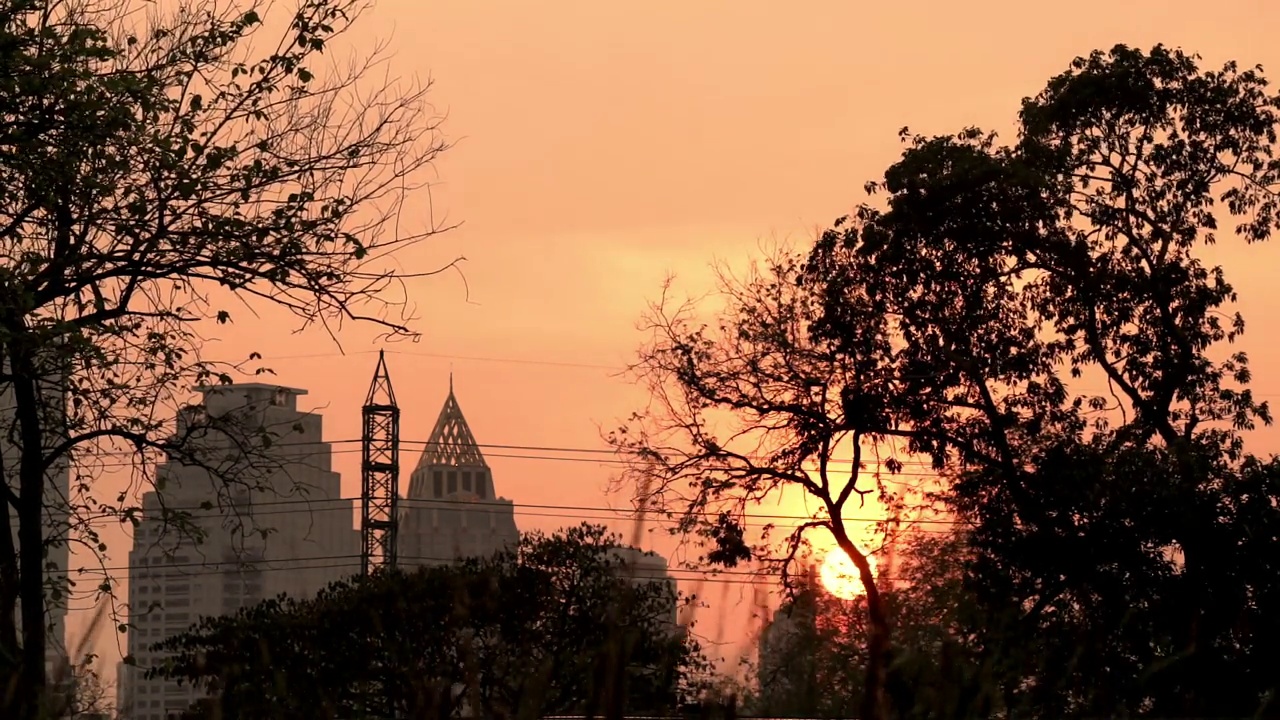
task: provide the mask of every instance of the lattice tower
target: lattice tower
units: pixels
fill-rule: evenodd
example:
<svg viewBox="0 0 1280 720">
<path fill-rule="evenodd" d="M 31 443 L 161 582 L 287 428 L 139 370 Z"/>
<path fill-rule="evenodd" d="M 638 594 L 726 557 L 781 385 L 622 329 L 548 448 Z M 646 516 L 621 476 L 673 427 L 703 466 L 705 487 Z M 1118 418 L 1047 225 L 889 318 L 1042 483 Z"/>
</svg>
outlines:
<svg viewBox="0 0 1280 720">
<path fill-rule="evenodd" d="M 378 567 L 395 567 L 397 559 L 399 451 L 399 429 L 400 413 L 389 376 L 384 353 L 380 351 L 378 363 L 362 412 L 363 423 L 362 442 L 362 574 L 367 575 Z"/>
</svg>

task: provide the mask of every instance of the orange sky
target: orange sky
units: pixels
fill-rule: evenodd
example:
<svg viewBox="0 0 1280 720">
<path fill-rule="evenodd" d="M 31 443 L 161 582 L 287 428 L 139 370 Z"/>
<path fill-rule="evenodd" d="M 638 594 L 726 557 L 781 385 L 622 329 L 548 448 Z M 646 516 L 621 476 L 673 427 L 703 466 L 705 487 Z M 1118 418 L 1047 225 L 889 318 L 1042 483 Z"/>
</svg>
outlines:
<svg viewBox="0 0 1280 720">
<path fill-rule="evenodd" d="M 470 302 L 454 274 L 413 282 L 423 341 L 389 357 L 407 439 L 425 440 L 446 393 L 450 366 L 461 405 L 482 444 L 600 448 L 599 431 L 644 402 L 637 390 L 611 376 L 638 344 L 635 322 L 668 270 L 696 285 L 705 280 L 708 261 L 754 252 L 762 238 L 804 239 L 862 199 L 861 183 L 876 176 L 899 153 L 898 128 L 941 134 L 971 124 L 1007 131 L 1022 97 L 1035 92 L 1076 55 L 1121 41 L 1147 48 L 1158 41 L 1200 53 L 1213 65 L 1229 59 L 1280 67 L 1280 2 L 1247 0 L 1221 5 L 1232 11 L 1206 15 L 1204 3 L 1179 0 L 1079 0 L 1071 4 L 1004 1 L 868 3 L 822 0 L 791 4 L 753 0 L 652 0 L 646 3 L 380 0 L 351 39 L 357 49 L 390 34 L 396 72 L 434 78 L 433 101 L 448 116 L 442 130 L 458 144 L 439 161 L 435 208 L 464 226 L 400 258 L 405 266 L 419 270 L 464 254 Z M 212 350 L 228 360 L 261 351 L 283 384 L 309 389 L 306 406 L 322 409 L 330 440 L 357 438 L 361 403 L 374 362 L 367 332 L 345 334 L 346 357 L 320 332 L 291 336 L 283 316 L 266 312 L 259 321 L 242 314 Z M 589 463 L 491 457 L 497 490 L 518 503 L 595 506 L 626 501 L 603 495 L 612 470 Z M 1223 244 L 1216 251 L 1242 295 L 1259 393 L 1280 398 L 1280 350 L 1267 348 L 1265 338 L 1278 330 L 1264 284 L 1278 248 Z M 357 452 L 336 455 L 347 495 L 358 493 Z M 749 590 L 724 584 L 709 593 L 722 607 L 751 599 Z M 517 515 L 521 529 L 562 526 L 575 518 Z M 706 620 L 702 633 L 726 640 L 742 639 Z M 1276 449 L 1277 433 L 1267 430 L 1253 449 Z M 127 547 L 115 544 L 111 564 L 124 564 Z M 114 663 L 114 641 L 106 640 L 97 650 Z"/>
</svg>

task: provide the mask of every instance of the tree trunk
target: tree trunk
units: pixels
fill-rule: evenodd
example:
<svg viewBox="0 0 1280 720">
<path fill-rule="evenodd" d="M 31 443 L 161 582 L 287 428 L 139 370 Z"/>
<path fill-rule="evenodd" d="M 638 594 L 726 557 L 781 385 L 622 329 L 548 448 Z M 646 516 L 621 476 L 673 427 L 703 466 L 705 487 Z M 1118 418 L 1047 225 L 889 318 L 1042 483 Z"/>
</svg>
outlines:
<svg viewBox="0 0 1280 720">
<path fill-rule="evenodd" d="M 15 508 L 10 499 L 11 491 L 7 486 L 0 490 L 4 494 L 3 513 L 0 517 L 0 595 L 0 717 L 14 717 L 22 681 L 20 671 L 22 664 L 20 653 L 19 632 L 17 626 L 17 603 L 20 592 L 19 572 L 11 510 Z M 8 482 L 6 472 L 4 482 Z M 0 459 L 0 468 L 4 463 Z"/>
<path fill-rule="evenodd" d="M 18 712 L 10 716 L 18 720 L 39 720 L 46 688 L 46 643 L 44 583 L 44 555 L 45 541 L 43 525 L 46 475 L 45 466 L 45 437 L 40 410 L 42 400 L 37 383 L 38 376 L 29 349 L 22 346 L 16 335 L 12 335 L 8 355 L 15 412 L 19 432 L 18 555 L 22 633 L 21 673 L 16 701 Z"/>
<path fill-rule="evenodd" d="M 848 556 L 859 570 L 859 575 L 866 594 L 868 619 L 867 660 L 865 691 L 860 712 L 861 720 L 887 720 L 886 685 L 886 667 L 891 637 L 891 631 L 884 602 L 867 558 L 852 542 L 843 528 L 839 519 L 834 518 L 832 525 L 837 544 Z"/>
</svg>

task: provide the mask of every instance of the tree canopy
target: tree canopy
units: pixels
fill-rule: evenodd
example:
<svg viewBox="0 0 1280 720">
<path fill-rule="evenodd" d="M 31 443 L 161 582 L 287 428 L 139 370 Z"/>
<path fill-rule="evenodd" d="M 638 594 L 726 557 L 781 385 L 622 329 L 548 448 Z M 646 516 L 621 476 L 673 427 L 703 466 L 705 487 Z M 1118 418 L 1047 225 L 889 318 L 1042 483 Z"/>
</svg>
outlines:
<svg viewBox="0 0 1280 720">
<path fill-rule="evenodd" d="M 217 480 L 215 506 L 256 481 L 271 459 L 259 449 L 281 431 L 257 426 L 215 428 L 236 438 L 255 473 L 208 458 L 193 446 L 210 422 L 190 423 L 186 432 L 173 433 L 173 418 L 195 386 L 229 382 L 233 370 L 254 371 L 253 359 L 206 357 L 203 330 L 233 321 L 233 310 L 256 301 L 287 309 L 305 326 L 319 323 L 333 333 L 345 321 L 370 321 L 390 333 L 411 334 L 406 315 L 394 313 L 404 279 L 424 275 L 389 264 L 386 256 L 443 230 L 424 208 L 413 217 L 405 204 L 443 147 L 421 85 L 370 83 L 368 73 L 386 59 L 378 47 L 344 70 L 322 57 L 358 18 L 364 3 L 353 0 L 310 0 L 263 9 L 201 1 L 157 4 L 142 0 L 0 0 L 0 289 L 0 392 L 6 404 L 0 526 L 0 716 L 34 718 L 45 686 L 46 602 L 66 603 L 65 568 L 45 568 L 47 549 L 76 544 L 91 557 L 103 559 L 102 522 L 136 523 L 140 510 L 134 488 L 155 482 L 154 467 L 164 458 L 206 467 Z M 105 469 L 124 465 L 135 473 L 120 496 L 99 487 Z M 51 478 L 70 466 L 70 489 Z"/>
<path fill-rule="evenodd" d="M 885 692 L 888 713 L 898 718 L 989 718 L 1000 705 L 992 665 L 971 647 L 978 609 L 965 584 L 965 541 L 962 533 L 914 532 L 898 539 L 890 580 L 882 577 L 883 597 L 893 622 L 894 642 L 886 657 Z M 868 624 L 865 595 L 845 600 L 827 591 L 812 565 L 790 583 L 786 596 L 761 635 L 756 661 L 752 664 L 746 696 L 748 712 L 758 717 L 854 718 L 865 704 Z M 984 641 L 996 636 L 984 633 Z"/>
<path fill-rule="evenodd" d="M 782 249 L 743 278 L 725 278 L 722 310 L 707 324 L 696 308 L 658 304 L 636 371 L 652 387 L 655 403 L 613 438 L 634 459 L 646 500 L 677 513 L 718 545 L 712 561 L 779 552 L 772 541 L 748 549 L 742 523 L 750 504 L 790 486 L 819 499 L 819 512 L 791 535 L 825 526 L 845 548 L 848 498 L 879 492 L 899 516 L 910 494 L 893 490 L 904 461 L 919 457 L 934 469 L 941 490 L 928 494 L 953 526 L 965 611 L 952 616 L 953 648 L 990 683 L 988 709 L 1041 716 L 1274 716 L 1280 626 L 1275 559 L 1280 557 L 1280 464 L 1248 454 L 1243 433 L 1271 420 L 1269 408 L 1251 393 L 1248 357 L 1229 347 L 1245 331 L 1224 269 L 1205 263 L 1203 248 L 1220 240 L 1263 242 L 1280 223 L 1280 161 L 1274 157 L 1280 102 L 1257 69 L 1202 70 L 1196 57 L 1158 45 L 1148 53 L 1120 45 L 1079 59 L 1021 107 L 1016 143 L 975 128 L 936 138 L 902 133 L 907 149 L 867 192 L 879 197 L 825 231 L 810 252 Z M 893 602 L 872 590 L 867 594 L 868 695 L 881 694 L 874 718 L 890 714 L 886 668 L 911 640 L 886 641 Z M 870 564 L 850 551 L 866 577 Z"/>
<path fill-rule="evenodd" d="M 240 610 L 236 615 L 202 619 L 192 630 L 159 643 L 170 659 L 151 674 L 211 688 L 214 700 L 192 711 L 203 717 L 388 717 L 397 711 L 406 717 L 453 717 L 466 705 L 491 718 L 529 718 L 621 708 L 629 712 L 660 713 L 675 710 L 689 698 L 706 667 L 695 639 L 674 622 L 677 600 L 674 584 L 631 575 L 616 540 L 601 527 L 584 524 L 552 535 L 526 534 L 515 549 L 457 564 L 388 571 L 332 585 L 313 599 L 280 598 Z"/>
<path fill-rule="evenodd" d="M 777 611 L 763 632 L 753 675 L 755 687 L 750 709 L 754 716 L 764 717 L 846 718 L 856 716 L 863 687 L 865 660 L 865 609 L 829 595 L 813 574 L 807 574 L 797 581 L 790 596 Z"/>
<path fill-rule="evenodd" d="M 1019 142 L 1001 147 L 994 136 L 972 129 L 950 137 L 910 139 L 909 149 L 872 190 L 888 193 L 883 209 L 867 208 L 823 237 L 811 256 L 805 279 L 822 299 L 824 314 L 812 330 L 862 358 L 873 314 L 892 346 L 863 384 L 884 412 L 886 427 L 909 438 L 911 450 L 928 455 L 952 482 L 944 496 L 957 519 L 972 526 L 969 584 L 988 611 L 984 626 L 1010 630 L 999 651 L 1023 666 L 1004 680 L 1005 701 L 1075 714 L 1250 715 L 1271 703 L 1276 681 L 1259 674 L 1274 661 L 1276 581 L 1268 559 L 1280 553 L 1275 462 L 1247 455 L 1241 432 L 1272 420 L 1267 405 L 1254 399 L 1247 355 L 1224 349 L 1244 332 L 1244 319 L 1229 306 L 1237 298 L 1221 267 L 1205 267 L 1201 250 L 1216 241 L 1220 221 L 1236 218 L 1229 234 L 1249 243 L 1268 239 L 1280 220 L 1280 162 L 1273 158 L 1280 104 L 1255 70 L 1201 71 L 1192 56 L 1157 46 L 1149 54 L 1121 46 L 1080 59 L 1021 108 Z"/>
</svg>

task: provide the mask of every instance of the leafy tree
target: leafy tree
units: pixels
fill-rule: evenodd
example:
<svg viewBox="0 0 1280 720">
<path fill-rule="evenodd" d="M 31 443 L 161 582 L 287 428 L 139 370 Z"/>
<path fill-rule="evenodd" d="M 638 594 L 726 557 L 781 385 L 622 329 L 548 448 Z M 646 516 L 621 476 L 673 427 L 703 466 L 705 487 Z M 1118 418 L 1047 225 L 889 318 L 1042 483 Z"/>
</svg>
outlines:
<svg viewBox="0 0 1280 720">
<path fill-rule="evenodd" d="M 809 332 L 824 314 L 821 297 L 801 285 L 806 267 L 797 254 L 781 249 L 739 277 L 721 272 L 718 297 L 723 309 L 712 327 L 700 322 L 694 304 L 674 304 L 666 293 L 645 320 L 652 339 L 641 348 L 634 372 L 654 398 L 648 409 L 608 436 L 609 443 L 634 463 L 631 469 L 643 505 L 679 518 L 673 531 L 700 535 L 711 545 L 704 561 L 730 567 L 753 557 L 779 569 L 785 581 L 794 576 L 794 564 L 811 528 L 825 528 L 855 564 L 866 592 L 868 662 L 863 717 L 884 718 L 884 676 L 890 645 L 890 616 L 867 551 L 856 544 L 846 519 L 857 516 L 869 495 L 893 506 L 899 502 L 872 463 L 889 437 L 875 399 L 866 393 L 868 373 L 876 373 L 878 358 L 850 360 L 840 343 Z M 780 550 L 769 536 L 770 526 L 759 543 L 746 537 L 744 519 L 753 506 L 786 492 L 799 490 L 818 502 L 813 518 L 790 529 Z M 883 459 L 888 467 L 900 467 L 891 454 Z M 875 353 L 887 352 L 876 339 Z"/>
<path fill-rule="evenodd" d="M 59 577 L 44 587 L 46 548 L 76 543 L 101 558 L 100 520 L 136 522 L 139 509 L 130 492 L 113 499 L 94 492 L 104 467 L 133 466 L 137 482 L 154 482 L 150 471 L 161 456 L 208 468 L 226 492 L 258 483 L 235 467 L 197 452 L 188 441 L 210 429 L 196 422 L 174 437 L 172 414 L 193 385 L 227 382 L 232 366 L 202 356 L 200 323 L 231 323 L 231 302 L 264 301 L 292 311 L 302 324 L 370 321 L 393 333 L 409 333 L 405 320 L 387 312 L 398 300 L 387 291 L 414 274 L 391 269 L 386 256 L 442 229 L 398 217 L 442 146 L 424 102 L 425 87 L 366 84 L 362 78 L 383 59 L 377 48 L 348 70 L 321 74 L 324 51 L 355 22 L 363 4 L 352 0 L 300 0 L 290 17 L 271 15 L 278 39 L 263 38 L 264 17 L 257 9 L 198 2 L 153 4 L 128 0 L 0 0 L 0 255 L 0 389 L 13 407 L 3 437 L 15 450 L 4 454 L 0 540 L 0 716 L 34 718 L 45 686 L 45 598 L 64 603 Z M 215 428 L 234 437 L 250 454 L 280 432 L 252 426 Z M 47 476 L 74 463 L 76 474 L 68 497 L 54 497 Z M 66 532 L 45 532 L 45 517 L 69 514 Z"/>
<path fill-rule="evenodd" d="M 965 548 L 963 534 L 911 531 L 896 538 L 893 583 L 884 583 L 884 596 L 894 621 L 894 643 L 886 670 L 887 713 L 898 718 L 988 718 L 994 713 L 990 671 L 979 663 L 965 640 L 975 612 L 975 602 L 963 588 Z M 829 594 L 811 571 L 797 580 L 762 637 L 752 679 L 757 689 L 750 710 L 759 717 L 821 717 L 844 718 L 855 716 L 865 697 L 867 617 L 863 595 L 847 601 Z"/>
<path fill-rule="evenodd" d="M 858 698 L 862 697 L 865 664 L 865 621 L 865 610 L 826 592 L 813 573 L 808 573 L 795 584 L 791 593 L 762 633 L 758 657 L 753 678 L 758 689 L 751 712 L 760 717 L 846 718 L 856 715 Z"/>
<path fill-rule="evenodd" d="M 171 659 L 151 674 L 208 686 L 215 698 L 196 711 L 218 717 L 386 717 L 398 711 L 408 717 L 451 717 L 467 705 L 492 718 L 534 718 L 546 715 L 608 710 L 612 703 L 629 712 L 658 713 L 677 708 L 704 665 L 695 641 L 673 622 L 677 599 L 670 584 L 631 579 L 616 552 L 617 542 L 600 527 L 583 525 L 553 535 L 525 534 L 517 549 L 456 564 L 388 572 L 331 586 L 313 600 L 278 599 L 247 608 L 232 616 L 204 619 L 190 630 L 158 645 Z"/>
<path fill-rule="evenodd" d="M 1057 716 L 1114 714 L 1184 716 L 1274 714 L 1277 627 L 1272 558 L 1280 551 L 1275 464 L 1245 454 L 1240 432 L 1272 417 L 1250 392 L 1247 357 L 1221 347 L 1244 332 L 1244 319 L 1227 311 L 1236 296 L 1221 268 L 1204 266 L 1199 249 L 1216 241 L 1220 221 L 1235 218 L 1234 235 L 1248 242 L 1265 241 L 1280 221 L 1280 162 L 1274 158 L 1279 103 L 1257 70 L 1200 71 L 1194 57 L 1158 46 L 1148 53 L 1119 46 L 1078 60 L 1021 108 L 1019 141 L 1008 147 L 976 128 L 941 138 L 911 137 L 902 158 L 868 189 L 888 194 L 882 207 L 865 206 L 824 234 L 805 268 L 805 285 L 825 307 L 813 334 L 841 346 L 851 366 L 877 355 L 863 385 L 889 433 L 903 437 L 952 481 L 944 496 L 956 518 L 969 525 L 966 584 L 984 610 L 971 644 L 999 675 L 1002 704 Z M 1104 393 L 1080 390 L 1076 379 L 1107 385 Z"/>
<path fill-rule="evenodd" d="M 74 720 L 90 718 L 104 718 L 113 712 L 112 689 L 104 684 L 97 670 L 86 664 L 76 669 L 72 686 L 74 692 L 66 715 Z"/>
<path fill-rule="evenodd" d="M 627 578 L 637 570 L 616 553 L 619 539 L 606 533 L 603 527 L 584 524 L 554 536 L 526 535 L 517 551 L 470 565 L 480 572 L 496 563 L 499 585 L 487 595 L 494 604 L 493 613 L 500 645 L 477 653 L 480 702 L 488 713 L 508 714 L 519 707 L 544 714 L 590 711 L 607 712 L 611 706 L 630 712 L 652 713 L 675 709 L 705 667 L 695 641 L 676 622 L 677 598 L 674 583 L 648 581 L 643 575 Z M 526 599 L 518 605 L 505 600 L 516 597 Z"/>
<path fill-rule="evenodd" d="M 954 618 L 952 650 L 996 688 L 983 699 L 997 711 L 1054 715 L 1247 715 L 1276 712 L 1273 666 L 1280 643 L 1273 558 L 1280 556 L 1276 463 L 1247 455 L 1240 432 L 1271 420 L 1269 409 L 1250 393 L 1247 357 L 1222 347 L 1243 333 L 1244 319 L 1227 312 L 1236 295 L 1220 268 L 1204 266 L 1199 250 L 1217 239 L 1220 221 L 1235 218 L 1234 235 L 1250 243 L 1267 239 L 1280 221 L 1280 161 L 1274 158 L 1279 103 L 1257 70 L 1201 71 L 1194 57 L 1158 46 L 1148 53 L 1121 46 L 1079 59 L 1021 108 L 1019 141 L 1009 147 L 977 128 L 934 139 L 909 135 L 904 156 L 867 190 L 887 197 L 835 223 L 806 258 L 781 250 L 743 280 L 727 279 L 712 326 L 699 323 L 692 308 L 659 303 L 636 369 L 653 391 L 654 405 L 612 438 L 632 458 L 649 495 L 715 542 L 712 560 L 745 557 L 742 517 L 749 506 L 788 486 L 818 499 L 821 513 L 792 532 L 790 548 L 807 527 L 825 524 L 858 565 L 867 587 L 868 717 L 884 717 L 892 608 L 842 527 L 851 494 L 881 490 L 862 450 L 891 440 L 930 460 L 947 487 L 938 497 L 965 531 L 960 547 L 969 615 Z M 843 441 L 854 462 L 841 462 L 833 452 Z"/>
</svg>

